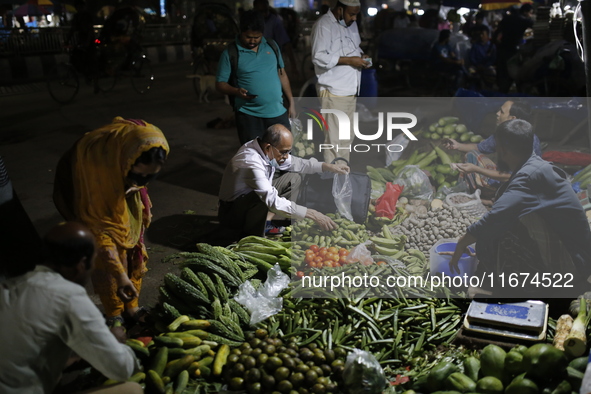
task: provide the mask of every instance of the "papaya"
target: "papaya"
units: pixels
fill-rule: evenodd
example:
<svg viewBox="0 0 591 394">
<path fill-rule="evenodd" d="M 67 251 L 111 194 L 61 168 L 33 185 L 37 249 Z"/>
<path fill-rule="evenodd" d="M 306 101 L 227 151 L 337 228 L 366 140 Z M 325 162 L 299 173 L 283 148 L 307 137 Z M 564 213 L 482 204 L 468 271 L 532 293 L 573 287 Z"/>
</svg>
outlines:
<svg viewBox="0 0 591 394">
<path fill-rule="evenodd" d="M 458 367 L 452 363 L 444 361 L 441 361 L 436 365 L 432 368 L 427 377 L 427 382 L 426 387 L 429 392 L 434 392 L 440 390 L 444 387 L 444 383 L 448 376 L 455 372 L 458 372 Z"/>
<path fill-rule="evenodd" d="M 551 392 L 551 394 L 570 394 L 573 390 L 571 384 L 566 380 L 562 380 Z"/>
<path fill-rule="evenodd" d="M 520 375 L 512 381 L 506 389 L 504 394 L 539 394 L 539 389 L 535 382 Z"/>
<path fill-rule="evenodd" d="M 427 375 L 424 375 L 413 381 L 412 388 L 413 390 L 417 390 L 420 392 L 425 391 L 427 388 Z"/>
<path fill-rule="evenodd" d="M 449 391 L 437 391 L 430 394 L 463 394 L 459 391 L 453 390 Z"/>
<path fill-rule="evenodd" d="M 468 392 L 476 390 L 476 384 L 471 378 L 464 374 L 459 372 L 455 372 L 450 374 L 444 382 L 444 385 L 447 390 L 456 390 L 462 392 Z"/>
<path fill-rule="evenodd" d="M 582 380 L 584 376 L 584 373 L 571 367 L 567 367 L 566 369 L 567 373 L 567 379 L 570 384 L 571 384 L 572 390 L 578 392 L 582 383 Z"/>
<path fill-rule="evenodd" d="M 523 355 L 516 350 L 512 350 L 507 353 L 505 358 L 504 365 L 505 370 L 508 374 L 512 375 L 516 375 L 520 374 L 524 371 L 523 362 Z"/>
<path fill-rule="evenodd" d="M 455 129 L 456 132 L 460 134 L 464 133 L 468 131 L 466 125 L 462 124 L 458 124 Z"/>
<path fill-rule="evenodd" d="M 588 362 L 588 357 L 584 356 L 583 357 L 579 357 L 574 359 L 570 362 L 568 366 L 584 373 L 586 369 Z"/>
<path fill-rule="evenodd" d="M 564 352 L 547 343 L 540 343 L 532 346 L 526 351 L 523 357 L 523 366 L 528 375 L 541 381 L 546 381 L 551 380 L 563 373 L 568 364 L 568 360 Z"/>
<path fill-rule="evenodd" d="M 500 380 L 503 380 L 504 361 L 505 363 L 506 353 L 503 349 L 498 346 L 493 344 L 488 344 L 482 351 L 481 356 L 480 354 L 481 369 L 483 376 L 488 377 L 492 376 Z"/>
<path fill-rule="evenodd" d="M 503 385 L 500 379 L 492 376 L 485 376 L 476 383 L 476 392 L 486 394 L 503 394 Z"/>
<path fill-rule="evenodd" d="M 449 124 L 445 126 L 444 126 L 443 130 L 443 134 L 450 135 L 456 131 L 456 125 L 454 124 Z"/>
<path fill-rule="evenodd" d="M 463 362 L 464 369 L 464 373 L 471 379 L 475 382 L 478 381 L 479 372 L 481 367 L 480 362 L 476 357 L 471 356 L 471 357 L 466 358 Z"/>
<path fill-rule="evenodd" d="M 528 347 L 524 345 L 518 345 L 511 349 L 512 351 L 516 351 L 524 355 L 525 353 L 528 349 Z"/>
</svg>

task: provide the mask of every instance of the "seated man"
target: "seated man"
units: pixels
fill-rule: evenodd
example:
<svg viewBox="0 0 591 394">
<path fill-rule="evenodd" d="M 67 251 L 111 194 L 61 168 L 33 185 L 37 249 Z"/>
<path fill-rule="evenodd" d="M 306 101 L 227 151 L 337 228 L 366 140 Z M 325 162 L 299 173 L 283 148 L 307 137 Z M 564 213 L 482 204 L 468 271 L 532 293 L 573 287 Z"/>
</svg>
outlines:
<svg viewBox="0 0 591 394">
<path fill-rule="evenodd" d="M 510 289 L 525 298 L 529 294 L 539 298 L 542 291 L 547 293 L 546 297 L 556 297 L 559 291 L 567 291 L 571 298 L 588 290 L 591 271 L 591 232 L 585 213 L 564 172 L 531 151 L 534 137 L 530 123 L 515 119 L 502 123 L 495 134 L 499 166 L 513 172 L 511 178 L 499 189 L 498 196 L 491 210 L 478 221 L 470 226 L 458 242 L 453 256 L 450 261 L 450 272 L 458 271 L 458 261 L 466 247 L 475 242 L 479 264 L 476 276 L 493 274 L 493 296 L 512 296 Z M 519 278 L 519 286 L 510 285 L 508 281 L 511 274 Z M 481 287 L 491 287 L 491 281 L 487 279 Z M 504 274 L 505 282 L 503 288 L 499 274 Z M 529 281 L 522 287 L 525 275 L 529 275 Z M 535 274 L 540 285 L 535 284 Z M 568 293 L 560 293 L 562 297 Z M 567 285 L 575 286 L 569 289 Z"/>
<path fill-rule="evenodd" d="M 45 261 L 33 271 L 0 283 L 0 319 L 3 323 L 0 332 L 0 391 L 4 394 L 15 393 L 52 393 L 70 356 L 74 352 L 110 379 L 126 381 L 140 366 L 131 349 L 117 340 L 126 341 L 122 327 L 107 328 L 104 318 L 88 296 L 83 286 L 89 278 L 95 256 L 95 243 L 93 234 L 83 225 L 73 222 L 67 222 L 54 227 L 44 238 Z M 129 382 L 110 386 L 91 392 L 112 393 L 141 393 L 143 389 L 136 383 Z"/>
<path fill-rule="evenodd" d="M 262 138 L 257 138 L 243 145 L 225 169 L 219 194 L 220 204 L 218 214 L 221 225 L 226 228 L 234 230 L 241 237 L 248 235 L 264 236 L 266 219 L 268 211 L 295 219 L 312 218 L 323 230 L 332 230 L 338 227 L 331 219 L 318 211 L 295 204 L 292 191 L 297 190 L 301 180 L 299 173 L 308 174 L 326 171 L 341 174 L 349 173 L 349 167 L 342 164 L 331 164 L 319 162 L 315 159 L 308 160 L 291 156 L 293 137 L 290 131 L 282 125 L 276 124 L 267 129 Z M 274 179 L 276 169 L 289 172 Z"/>
<path fill-rule="evenodd" d="M 495 163 L 485 155 L 496 153 L 496 147 L 495 136 L 494 134 L 479 143 L 461 143 L 451 139 L 444 140 L 444 147 L 449 150 L 456 150 L 466 153 L 466 163 L 454 163 L 454 165 L 461 173 L 460 178 L 467 183 L 470 193 L 473 193 L 476 189 L 480 189 L 482 198 L 488 200 L 493 198 L 501 183 L 507 181 L 510 177 L 510 173 L 499 171 Z M 504 103 L 496 114 L 497 118 L 496 122 L 497 126 L 504 122 L 513 119 L 529 120 L 531 113 L 531 109 L 528 103 L 508 100 Z M 534 134 L 533 150 L 536 154 L 541 157 L 540 139 Z"/>
</svg>

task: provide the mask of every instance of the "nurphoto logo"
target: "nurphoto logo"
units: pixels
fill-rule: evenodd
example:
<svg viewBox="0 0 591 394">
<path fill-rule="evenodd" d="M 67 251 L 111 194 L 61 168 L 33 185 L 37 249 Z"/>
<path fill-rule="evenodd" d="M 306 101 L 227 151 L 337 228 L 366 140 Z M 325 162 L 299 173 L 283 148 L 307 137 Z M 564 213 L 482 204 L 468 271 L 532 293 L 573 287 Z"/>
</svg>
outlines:
<svg viewBox="0 0 591 394">
<path fill-rule="evenodd" d="M 377 131 L 372 134 L 363 134 L 359 128 L 359 115 L 355 111 L 352 122 L 345 112 L 335 109 L 320 109 L 320 112 L 313 109 L 304 107 L 306 115 L 310 117 L 307 121 L 307 126 L 306 140 L 313 140 L 314 124 L 316 123 L 320 130 L 325 133 L 331 131 L 323 114 L 332 114 L 336 117 L 338 124 L 338 132 L 339 140 L 348 141 L 352 140 L 351 128 L 353 128 L 354 136 L 360 140 L 367 141 L 374 141 L 380 138 L 383 134 L 385 129 L 387 140 L 391 141 L 395 130 L 401 131 L 412 141 L 417 141 L 416 137 L 410 130 L 417 124 L 417 120 L 416 116 L 410 113 L 402 112 L 378 112 L 378 120 Z M 374 147 L 379 152 L 382 146 L 390 152 L 400 152 L 405 148 L 401 145 L 397 144 L 356 144 L 348 146 L 335 146 L 331 144 L 319 144 L 319 150 L 330 149 L 345 150 L 359 152 L 368 152 Z M 406 119 L 408 122 L 400 122 Z"/>
</svg>

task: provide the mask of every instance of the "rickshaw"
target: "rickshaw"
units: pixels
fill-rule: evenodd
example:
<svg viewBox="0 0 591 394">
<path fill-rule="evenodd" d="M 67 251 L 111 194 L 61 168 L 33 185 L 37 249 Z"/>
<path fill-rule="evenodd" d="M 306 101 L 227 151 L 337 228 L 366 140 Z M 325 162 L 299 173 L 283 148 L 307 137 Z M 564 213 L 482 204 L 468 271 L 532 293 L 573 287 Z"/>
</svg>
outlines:
<svg viewBox="0 0 591 394">
<path fill-rule="evenodd" d="M 204 3 L 197 8 L 191 31 L 191 43 L 193 54 L 193 85 L 196 93 L 200 96 L 200 91 L 199 76 L 211 75 L 215 75 L 220 56 L 228 44 L 234 41 L 239 32 L 238 24 L 233 15 L 232 11 L 227 5 L 220 3 Z"/>
<path fill-rule="evenodd" d="M 145 19 L 137 9 L 132 7 L 122 7 L 114 12 L 105 22 L 98 39 L 94 43 L 96 49 L 93 53 L 93 58 L 85 60 L 96 62 L 97 67 L 89 67 L 76 59 L 76 49 L 68 48 L 72 55 L 70 61 L 58 64 L 48 75 L 47 82 L 50 95 L 58 102 L 64 104 L 74 99 L 80 88 L 79 74 L 83 75 L 88 81 L 92 80 L 95 88 L 95 93 L 112 90 L 118 78 L 129 77 L 133 87 L 138 93 L 143 94 L 149 91 L 153 83 L 154 78 L 150 62 L 146 57 L 140 44 L 142 27 L 145 23 Z"/>
</svg>

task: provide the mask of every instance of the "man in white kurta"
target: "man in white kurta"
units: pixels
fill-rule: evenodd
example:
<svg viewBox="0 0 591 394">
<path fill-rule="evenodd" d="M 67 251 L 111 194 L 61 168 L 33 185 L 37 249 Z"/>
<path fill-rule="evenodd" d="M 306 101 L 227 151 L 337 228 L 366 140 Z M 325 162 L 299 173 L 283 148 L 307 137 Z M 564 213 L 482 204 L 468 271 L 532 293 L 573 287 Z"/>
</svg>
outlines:
<svg viewBox="0 0 591 394">
<path fill-rule="evenodd" d="M 318 80 L 317 88 L 322 109 L 337 109 L 347 114 L 352 122 L 356 106 L 356 95 L 358 94 L 361 80 L 361 69 L 370 67 L 371 63 L 367 60 L 360 47 L 361 40 L 356 22 L 356 18 L 360 11 L 360 0 L 339 0 L 334 8 L 321 17 L 314 25 L 312 31 L 312 60 Z M 338 118 L 333 114 L 324 114 L 328 126 L 325 130 L 325 145 L 322 150 L 324 154 L 324 161 L 330 163 L 337 157 L 342 157 L 349 160 L 353 135 L 346 139 L 339 139 Z"/>
</svg>

